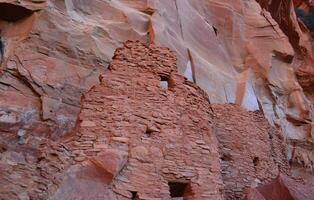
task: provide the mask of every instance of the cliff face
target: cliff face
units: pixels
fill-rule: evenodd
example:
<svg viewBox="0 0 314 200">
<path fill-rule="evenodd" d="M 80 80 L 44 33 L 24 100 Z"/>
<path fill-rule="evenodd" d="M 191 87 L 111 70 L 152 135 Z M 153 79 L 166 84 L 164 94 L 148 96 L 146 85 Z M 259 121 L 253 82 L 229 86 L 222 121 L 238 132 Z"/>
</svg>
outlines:
<svg viewBox="0 0 314 200">
<path fill-rule="evenodd" d="M 175 55 L 168 49 L 151 46 L 147 47 L 137 42 L 127 42 L 123 48 L 117 50 L 108 70 L 101 77 L 101 82 L 84 95 L 81 110 L 76 128 L 72 133 L 56 142 L 47 139 L 38 140 L 37 136 L 29 135 L 26 143 L 3 149 L 1 164 L 2 169 L 1 190 L 4 199 L 28 198 L 33 199 L 106 199 L 110 200 L 121 199 L 170 199 L 174 197 L 183 197 L 187 199 L 241 199 L 249 188 L 268 183 L 279 174 L 290 174 L 286 155 L 286 146 L 283 141 L 282 134 L 275 127 L 270 127 L 260 112 L 248 112 L 235 105 L 216 105 L 212 108 L 204 91 L 177 73 Z"/>
<path fill-rule="evenodd" d="M 312 2 L 302 1 L 236 0 L 110 0 L 81 1 L 77 0 L 39 0 L 35 1 L 27 0 L 16 1 L 12 0 L 0 0 L 0 43 L 1 63 L 0 92 L 2 97 L 0 101 L 0 151 L 14 157 L 28 151 L 36 161 L 39 153 L 49 151 L 41 146 L 56 141 L 63 141 L 65 136 L 74 131 L 81 108 L 81 96 L 99 83 L 99 75 L 105 73 L 116 48 L 121 47 L 126 40 L 138 40 L 144 43 L 167 47 L 176 52 L 178 73 L 196 84 L 206 92 L 211 103 L 234 103 L 247 110 L 262 112 L 272 127 L 276 127 L 282 131 L 287 150 L 286 154 L 292 168 L 292 175 L 302 176 L 309 182 L 313 182 L 313 165 L 314 161 L 313 148 L 314 131 L 313 126 L 314 113 L 313 108 L 314 101 L 313 94 L 314 80 L 312 39 L 305 24 L 295 16 L 294 6 L 302 8 Z M 7 157 L 1 154 L 2 162 L 7 163 Z M 30 166 L 38 174 L 34 163 Z"/>
</svg>

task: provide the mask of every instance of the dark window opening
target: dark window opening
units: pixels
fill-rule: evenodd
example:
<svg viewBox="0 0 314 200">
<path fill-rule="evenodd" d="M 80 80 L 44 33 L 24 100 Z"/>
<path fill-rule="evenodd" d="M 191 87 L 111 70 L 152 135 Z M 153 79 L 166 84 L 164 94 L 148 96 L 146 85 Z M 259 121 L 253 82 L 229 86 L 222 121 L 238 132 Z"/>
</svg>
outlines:
<svg viewBox="0 0 314 200">
<path fill-rule="evenodd" d="M 180 198 L 180 196 L 183 200 L 184 197 L 189 184 L 188 183 L 176 182 L 169 182 L 168 185 L 169 185 L 170 193 L 171 198 Z"/>
<path fill-rule="evenodd" d="M 259 162 L 259 158 L 258 157 L 254 157 L 253 162 L 253 163 L 255 167 L 258 166 Z"/>
<path fill-rule="evenodd" d="M 0 20 L 6 20 L 4 21 L 14 22 L 29 16 L 34 12 L 24 7 L 8 3 L 0 3 Z"/>
<path fill-rule="evenodd" d="M 148 128 L 147 127 L 145 134 L 146 136 L 150 137 L 151 135 L 154 131 L 152 129 Z"/>
<path fill-rule="evenodd" d="M 226 161 L 231 161 L 232 160 L 232 156 L 229 154 L 223 154 L 221 158 L 221 160 Z"/>
<path fill-rule="evenodd" d="M 138 195 L 136 191 L 131 191 L 131 200 L 137 200 L 138 199 Z"/>
<path fill-rule="evenodd" d="M 214 26 L 212 26 L 216 36 L 218 36 L 218 29 Z"/>
</svg>

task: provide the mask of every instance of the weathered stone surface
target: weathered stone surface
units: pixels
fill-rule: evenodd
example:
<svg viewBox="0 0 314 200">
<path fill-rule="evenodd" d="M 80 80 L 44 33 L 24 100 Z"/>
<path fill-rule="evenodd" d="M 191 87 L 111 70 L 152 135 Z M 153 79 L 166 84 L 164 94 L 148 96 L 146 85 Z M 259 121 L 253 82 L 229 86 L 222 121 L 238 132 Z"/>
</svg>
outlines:
<svg viewBox="0 0 314 200">
<path fill-rule="evenodd" d="M 137 40 L 169 47 L 177 52 L 178 71 L 195 82 L 208 93 L 210 101 L 214 103 L 235 103 L 251 110 L 262 109 L 271 124 L 280 124 L 288 140 L 312 140 L 312 109 L 295 76 L 293 69 L 300 69 L 310 74 L 313 61 L 309 36 L 298 24 L 293 10 L 292 1 L 273 1 L 270 5 L 268 0 L 250 1 L 238 0 L 234 1 L 192 0 L 179 0 L 95 1 L 88 3 L 76 0 L 62 1 L 24 1 L 0 1 L 28 9 L 32 13 L 15 22 L 9 23 L 0 16 L 1 37 L 5 44 L 1 80 L 1 91 L 11 99 L 20 96 L 17 101 L 37 102 L 28 109 L 33 111 L 32 132 L 39 125 L 47 130 L 46 135 L 51 135 L 57 138 L 73 128 L 78 114 L 81 95 L 98 82 L 98 75 L 103 72 L 111 60 L 114 50 L 127 40 Z M 21 102 L 17 102 L 8 106 L 4 103 L 0 106 L 12 112 Z M 17 115 L 25 115 L 28 113 L 19 107 Z"/>
<path fill-rule="evenodd" d="M 302 182 L 295 180 L 283 175 L 279 175 L 276 179 L 269 183 L 253 189 L 249 189 L 247 197 L 246 196 L 245 200 L 268 200 L 272 199 L 289 200 L 306 200 L 313 199 L 314 192 L 313 187 L 311 188 L 303 184 Z"/>
<path fill-rule="evenodd" d="M 85 165 L 75 165 L 69 168 L 66 173 L 66 177 L 64 177 L 63 181 L 56 192 L 48 200 L 58 200 L 62 199 L 69 200 L 75 199 L 82 200 L 91 199 L 95 200 L 114 199 L 112 193 L 106 185 L 111 181 L 111 177 L 106 176 L 101 169 L 97 169 L 94 165 L 90 163 L 86 163 Z"/>
<path fill-rule="evenodd" d="M 170 199 L 169 183 L 187 184 L 183 194 L 186 199 L 241 199 L 246 188 L 258 186 L 272 179 L 280 172 L 289 174 L 285 153 L 285 145 L 278 130 L 271 128 L 260 114 L 248 112 L 234 105 L 216 105 L 211 109 L 206 93 L 194 84 L 176 73 L 176 56 L 167 48 L 148 47 L 138 42 L 127 42 L 124 47 L 117 50 L 108 71 L 100 77 L 101 82 L 84 95 L 78 122 L 72 134 L 56 143 L 33 134 L 24 129 L 18 129 L 17 133 L 23 131 L 26 141 L 18 145 L 18 137 L 22 134 L 13 135 L 9 132 L 1 135 L 1 141 L 5 139 L 7 143 L 1 142 L 1 156 L 0 164 L 1 170 L 0 191 L 4 199 L 28 198 L 33 199 L 84 199 L 88 198 L 99 199 L 130 199 L 135 195 L 141 199 L 163 198 Z M 303 150 L 295 150 L 291 157 L 295 160 L 305 160 Z M 15 123 L 20 123 L 19 117 L 5 117 L 3 121 Z M 161 80 L 169 83 L 167 88 L 160 87 Z"/>
<path fill-rule="evenodd" d="M 293 12 L 292 1 L 268 4 L 267 0 L 251 1 L 222 1 L 218 2 L 209 0 L 193 1 L 162 0 L 154 1 L 139 0 L 135 1 L 94 1 L 89 4 L 77 0 L 61 1 L 50 0 L 47 4 L 43 1 L 23 1 L 19 3 L 11 1 L 1 1 L 14 4 L 36 11 L 47 5 L 46 9 L 8 26 L 4 20 L 0 27 L 5 44 L 3 69 L 6 69 L 1 78 L 4 92 L 11 91 L 16 95 L 28 89 L 28 102 L 33 96 L 42 107 L 34 109 L 38 116 L 43 115 L 47 128 L 54 130 L 53 134 L 64 134 L 73 127 L 78 113 L 80 95 L 97 83 L 97 77 L 108 65 L 115 49 L 127 40 L 139 40 L 173 48 L 178 54 L 178 71 L 194 81 L 209 94 L 210 101 L 216 103 L 236 103 L 251 110 L 259 109 L 258 102 L 271 123 L 280 123 L 288 137 L 296 138 L 295 132 L 299 132 L 299 138 L 308 139 L 308 124 L 298 127 L 289 119 L 306 121 L 309 117 L 308 113 L 310 109 L 291 69 L 311 64 L 311 50 L 308 37 L 302 33 Z M 286 74 L 285 76 L 278 76 L 276 72 Z M 41 70 L 35 70 L 40 65 Z"/>
<path fill-rule="evenodd" d="M 98 155 L 93 157 L 90 159 L 93 164 L 95 164 L 98 168 L 103 169 L 105 174 L 107 173 L 109 177 L 111 177 L 113 178 L 120 172 L 127 162 L 127 158 L 128 154 L 125 153 L 117 150 L 109 149 L 108 149 L 101 151 Z"/>
<path fill-rule="evenodd" d="M 173 49 L 177 54 L 178 73 L 185 76 L 206 91 L 212 103 L 235 103 L 249 110 L 262 110 L 272 126 L 280 126 L 284 134 L 285 140 L 288 145 L 289 159 L 293 167 L 295 175 L 301 175 L 312 182 L 313 174 L 313 140 L 314 136 L 313 121 L 313 53 L 310 34 L 304 24 L 296 18 L 291 0 L 286 1 L 252 0 L 248 1 L 240 0 L 229 1 L 203 0 L 96 0 L 88 2 L 77 0 L 35 0 L 0 0 L 0 60 L 0 123 L 1 145 L 8 151 L 17 151 L 16 146 L 19 142 L 17 136 L 18 130 L 25 130 L 26 134 L 23 143 L 30 149 L 38 149 L 38 141 L 63 138 L 66 134 L 73 131 L 81 106 L 81 96 L 99 83 L 98 76 L 105 72 L 117 47 L 121 47 L 125 40 L 137 40 L 149 44 L 153 43 Z M 87 149 L 96 148 L 74 158 L 81 162 L 107 148 L 106 144 L 97 141 L 97 143 L 77 143 L 77 148 Z M 125 131 L 117 129 L 109 140 L 116 143 L 128 144 L 128 140 L 123 137 Z M 147 123 L 142 126 L 147 127 L 150 136 L 161 132 L 160 127 Z M 309 1 L 304 9 L 309 13 L 313 2 Z M 295 6 L 303 9 L 304 3 L 295 2 Z M 80 138 L 95 141 L 95 134 L 89 133 L 90 139 Z M 177 101 L 179 106 L 185 106 L 184 99 Z M 158 124 L 165 125 L 166 119 L 160 119 Z M 145 90 L 154 91 L 153 87 L 147 86 Z M 164 155 L 155 149 L 155 155 Z M 97 113 L 107 109 L 98 108 Z M 106 122 L 95 126 L 106 126 Z M 24 199 L 27 194 L 21 193 Z M 109 116 L 106 120 L 112 120 Z"/>
<path fill-rule="evenodd" d="M 247 112 L 238 106 L 236 105 L 213 105 L 213 109 L 215 114 L 215 124 L 214 129 L 219 143 L 220 155 L 222 170 L 222 176 L 225 186 L 224 191 L 225 195 L 225 199 L 229 200 L 236 199 L 243 199 L 243 192 L 251 187 L 255 187 L 269 182 L 276 178 L 279 173 L 289 173 L 289 167 L 286 156 L 287 152 L 285 146 L 282 133 L 275 128 L 270 126 L 262 115 L 262 113 L 256 112 Z M 254 197 L 254 193 L 250 195 Z"/>
</svg>

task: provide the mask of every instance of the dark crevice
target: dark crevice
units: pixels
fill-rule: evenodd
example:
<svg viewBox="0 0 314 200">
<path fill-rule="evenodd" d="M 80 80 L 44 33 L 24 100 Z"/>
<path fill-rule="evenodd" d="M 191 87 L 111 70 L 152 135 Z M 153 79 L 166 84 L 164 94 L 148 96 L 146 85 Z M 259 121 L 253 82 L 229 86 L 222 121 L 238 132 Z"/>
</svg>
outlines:
<svg viewBox="0 0 314 200">
<path fill-rule="evenodd" d="M 143 10 L 140 11 L 146 14 L 151 16 L 155 13 L 155 9 L 149 7 Z"/>
<path fill-rule="evenodd" d="M 273 52 L 275 57 L 279 60 L 283 62 L 291 64 L 293 60 L 294 56 L 293 55 L 285 54 L 281 52 L 274 50 Z"/>
<path fill-rule="evenodd" d="M 7 3 L 0 3 L 0 20 L 6 20 L 4 21 L 14 22 L 20 20 L 29 16 L 32 15 L 33 11 L 21 6 L 16 5 Z"/>
<path fill-rule="evenodd" d="M 216 36 L 218 36 L 218 29 L 214 26 L 212 26 Z"/>
</svg>

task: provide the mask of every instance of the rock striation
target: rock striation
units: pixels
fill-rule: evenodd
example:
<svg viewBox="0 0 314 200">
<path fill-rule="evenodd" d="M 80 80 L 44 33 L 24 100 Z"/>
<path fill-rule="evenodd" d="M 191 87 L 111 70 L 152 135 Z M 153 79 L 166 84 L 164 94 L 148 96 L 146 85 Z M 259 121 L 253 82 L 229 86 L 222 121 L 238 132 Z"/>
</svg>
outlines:
<svg viewBox="0 0 314 200">
<path fill-rule="evenodd" d="M 279 175 L 277 178 L 268 184 L 261 186 L 258 187 L 250 190 L 246 198 L 244 199 L 249 200 L 259 200 L 272 199 L 291 200 L 289 199 L 298 200 L 302 200 L 313 199 L 313 190 L 312 190 L 303 184 L 302 182 L 293 180 L 288 177 L 283 175 Z"/>
<path fill-rule="evenodd" d="M 296 17 L 294 7 L 302 9 L 307 13 L 311 11 L 312 1 L 301 1 L 237 0 L 231 1 L 195 0 L 97 0 L 89 2 L 77 0 L 0 0 L 0 96 L 0 147 L 4 153 L 0 158 L 14 157 L 24 151 L 36 155 L 49 150 L 50 145 L 64 153 L 64 169 L 69 170 L 68 181 L 74 176 L 79 177 L 80 168 L 72 167 L 72 157 L 67 154 L 73 150 L 55 144 L 53 140 L 63 143 L 64 137 L 77 130 L 77 120 L 82 108 L 81 97 L 94 86 L 99 84 L 99 75 L 106 72 L 115 50 L 128 40 L 137 40 L 143 43 L 167 47 L 176 52 L 177 74 L 182 75 L 206 92 L 211 103 L 219 104 L 228 103 L 236 104 L 248 110 L 262 112 L 272 127 L 283 134 L 283 139 L 287 148 L 286 156 L 292 168 L 292 176 L 302 176 L 309 183 L 313 183 L 314 156 L 313 151 L 313 78 L 313 39 L 306 24 Z M 22 190 L 34 194 L 35 199 L 52 193 L 60 184 L 57 182 L 41 188 L 41 192 L 31 192 L 35 187 L 21 186 Z M 36 161 L 32 163 L 20 178 L 10 182 L 16 182 L 24 177 L 39 176 L 35 166 Z M 86 170 L 97 171 L 102 175 L 103 162 L 95 161 L 86 165 Z M 109 179 L 115 175 L 120 168 L 111 167 L 103 169 L 108 176 L 99 179 Z M 106 152 L 114 157 L 114 162 L 125 163 L 125 155 L 110 151 Z M 85 189 L 83 186 L 102 176 L 91 172 L 89 181 L 77 185 L 79 191 Z M 91 189 L 108 192 L 99 184 Z M 18 193 L 8 186 L 2 190 Z M 38 162 L 45 167 L 46 160 L 41 158 Z M 63 169 L 59 174 L 52 171 L 47 174 L 63 175 Z M 82 160 L 85 156 L 78 156 L 76 160 Z M 270 128 L 261 128 L 268 133 Z M 166 87 L 167 83 L 163 82 L 161 87 Z M 271 141 L 261 143 L 267 146 Z M 86 126 L 93 125 L 89 121 Z M 86 148 L 90 146 L 87 141 Z"/>
<path fill-rule="evenodd" d="M 19 121 L 12 124 L 15 132 L 20 128 L 37 135 L 45 135 L 56 138 L 64 135 L 74 127 L 79 112 L 81 95 L 98 83 L 98 75 L 104 72 L 111 60 L 114 50 L 127 40 L 138 40 L 145 43 L 154 43 L 160 46 L 166 46 L 176 51 L 178 58 L 178 72 L 194 82 L 207 92 L 212 103 L 235 103 L 249 110 L 262 110 L 270 123 L 280 125 L 288 141 L 299 141 L 301 147 L 304 141 L 312 141 L 312 109 L 308 97 L 303 93 L 302 76 L 308 81 L 307 74 L 312 75 L 313 54 L 308 31 L 297 21 L 291 0 L 269 4 L 268 0 L 250 1 L 238 0 L 234 1 L 192 0 L 179 0 L 95 1 L 89 4 L 76 0 L 58 1 L 54 0 L 44 1 L 14 1 L 2 0 L 0 8 L 8 6 L 15 11 L 23 10 L 26 12 L 9 12 L 16 13 L 13 21 L 3 14 L 0 25 L 3 50 L 1 85 L 2 95 L 5 99 L 1 105 L 4 118 L 12 113 Z M 29 102 L 26 107 L 24 102 Z"/>
<path fill-rule="evenodd" d="M 123 48 L 117 49 L 112 62 L 106 72 L 100 76 L 100 84 L 93 87 L 84 95 L 78 121 L 73 132 L 55 142 L 49 139 L 41 140 L 31 135 L 22 145 L 17 143 L 19 138 L 5 138 L 12 143 L 2 148 L 1 167 L 1 193 L 3 199 L 98 199 L 170 199 L 180 197 L 187 199 L 242 199 L 249 189 L 266 183 L 274 179 L 281 173 L 289 175 L 290 170 L 286 157 L 286 147 L 279 129 L 270 126 L 260 112 L 248 112 L 236 105 L 211 105 L 205 92 L 193 83 L 177 73 L 175 54 L 166 48 L 160 48 L 153 45 L 147 46 L 138 42 L 126 42 Z"/>
</svg>

